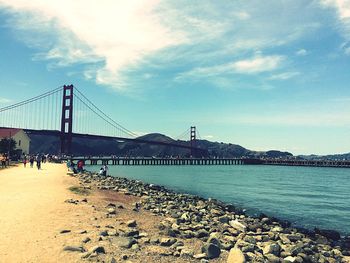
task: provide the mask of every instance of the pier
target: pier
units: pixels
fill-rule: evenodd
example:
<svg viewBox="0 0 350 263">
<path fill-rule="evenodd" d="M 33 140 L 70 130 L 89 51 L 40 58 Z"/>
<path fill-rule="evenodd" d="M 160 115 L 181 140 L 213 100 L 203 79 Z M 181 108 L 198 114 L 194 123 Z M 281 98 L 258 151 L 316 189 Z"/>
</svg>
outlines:
<svg viewBox="0 0 350 263">
<path fill-rule="evenodd" d="M 346 160 L 337 161 L 331 160 L 301 160 L 279 159 L 268 159 L 246 158 L 162 158 L 158 157 L 154 158 L 146 157 L 106 157 L 74 157 L 71 159 L 75 162 L 80 160 L 84 161 L 85 165 L 108 165 L 131 166 L 169 166 L 192 165 L 266 165 L 291 166 L 325 167 L 329 167 L 350 168 L 350 161 Z"/>
</svg>

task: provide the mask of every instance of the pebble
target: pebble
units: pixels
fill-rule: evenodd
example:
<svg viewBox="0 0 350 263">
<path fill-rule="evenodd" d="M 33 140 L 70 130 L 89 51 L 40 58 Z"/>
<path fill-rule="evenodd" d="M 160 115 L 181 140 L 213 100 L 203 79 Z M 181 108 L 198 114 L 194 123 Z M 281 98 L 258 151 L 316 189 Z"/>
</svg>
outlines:
<svg viewBox="0 0 350 263">
<path fill-rule="evenodd" d="M 245 258 L 244 255 L 240 249 L 236 248 L 232 248 L 229 253 L 228 260 L 227 258 L 227 263 L 243 263 L 245 262 Z"/>
</svg>

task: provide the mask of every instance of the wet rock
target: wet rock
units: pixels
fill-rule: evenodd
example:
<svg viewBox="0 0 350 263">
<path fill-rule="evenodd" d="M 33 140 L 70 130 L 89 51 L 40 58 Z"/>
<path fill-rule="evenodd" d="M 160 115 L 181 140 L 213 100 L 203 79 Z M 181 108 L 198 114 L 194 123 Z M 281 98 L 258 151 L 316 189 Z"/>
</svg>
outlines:
<svg viewBox="0 0 350 263">
<path fill-rule="evenodd" d="M 339 240 L 340 239 L 340 235 L 339 232 L 333 230 L 319 229 L 315 228 L 315 233 L 319 234 L 329 239 L 335 240 Z"/>
<path fill-rule="evenodd" d="M 236 248 L 232 248 L 229 253 L 229 255 L 227 259 L 227 263 L 242 263 L 246 262 L 245 259 L 244 255 L 240 249 Z"/>
</svg>

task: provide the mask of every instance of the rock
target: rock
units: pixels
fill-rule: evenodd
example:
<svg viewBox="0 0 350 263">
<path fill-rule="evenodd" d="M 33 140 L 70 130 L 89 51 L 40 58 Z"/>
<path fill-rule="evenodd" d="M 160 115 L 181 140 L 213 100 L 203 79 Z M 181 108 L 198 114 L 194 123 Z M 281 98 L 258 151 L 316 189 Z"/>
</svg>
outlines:
<svg viewBox="0 0 350 263">
<path fill-rule="evenodd" d="M 268 254 L 264 255 L 266 259 L 267 259 L 269 263 L 280 263 L 280 258 L 272 254 Z"/>
<path fill-rule="evenodd" d="M 162 238 L 160 241 L 160 245 L 163 246 L 170 246 L 174 244 L 175 242 L 176 244 L 177 239 L 169 238 Z"/>
<path fill-rule="evenodd" d="M 194 253 L 192 250 L 188 249 L 182 249 L 180 253 L 180 256 L 185 257 L 193 257 Z"/>
<path fill-rule="evenodd" d="M 335 240 L 339 240 L 340 239 L 340 235 L 339 232 L 333 230 L 319 229 L 315 228 L 315 233 L 319 234 L 329 239 Z"/>
<path fill-rule="evenodd" d="M 206 258 L 206 254 L 204 253 L 199 253 L 201 254 L 197 254 L 193 255 L 193 258 L 198 259 L 205 259 Z"/>
<path fill-rule="evenodd" d="M 283 261 L 288 262 L 293 262 L 291 263 L 296 262 L 296 257 L 289 256 L 283 259 L 285 260 Z"/>
<path fill-rule="evenodd" d="M 219 239 L 217 237 L 213 236 L 211 236 L 207 241 L 207 243 L 213 244 L 220 248 L 221 247 L 221 243 Z"/>
<path fill-rule="evenodd" d="M 130 220 L 125 224 L 129 227 L 136 227 L 137 223 L 136 224 L 136 220 Z"/>
<path fill-rule="evenodd" d="M 196 232 L 195 233 L 195 237 L 200 238 L 209 236 L 209 235 L 208 231 L 207 231 L 203 229 L 200 230 Z"/>
<path fill-rule="evenodd" d="M 234 228 L 242 232 L 245 232 L 246 230 L 246 226 L 241 223 L 237 220 L 232 220 L 228 222 L 230 223 L 229 224 Z"/>
<path fill-rule="evenodd" d="M 139 231 L 135 229 L 132 229 L 127 231 L 123 234 L 126 236 L 129 237 L 134 237 L 139 235 Z"/>
<path fill-rule="evenodd" d="M 117 214 L 116 213 L 116 208 L 114 207 L 109 207 L 107 210 L 108 214 L 113 215 Z"/>
<path fill-rule="evenodd" d="M 81 252 L 81 253 L 85 252 L 85 249 L 83 247 L 79 246 L 66 246 L 62 249 L 65 251 L 77 252 Z"/>
<path fill-rule="evenodd" d="M 209 259 L 213 259 L 219 257 L 221 253 L 221 251 L 219 247 L 211 243 L 206 243 L 202 248 L 202 252 L 206 254 L 207 255 Z"/>
<path fill-rule="evenodd" d="M 278 243 L 272 243 L 267 245 L 263 248 L 263 252 L 264 256 L 266 254 L 272 254 L 276 256 L 279 256 L 280 254 L 281 247 L 280 246 Z"/>
<path fill-rule="evenodd" d="M 104 247 L 102 246 L 96 246 L 92 247 L 89 251 L 91 253 L 95 253 L 99 254 L 100 253 L 104 254 L 106 253 Z"/>
<path fill-rule="evenodd" d="M 83 243 L 87 243 L 92 240 L 88 237 L 84 238 L 82 241 Z"/>
<path fill-rule="evenodd" d="M 65 229 L 64 229 L 60 231 L 60 234 L 69 233 L 71 232 L 71 230 Z"/>
<path fill-rule="evenodd" d="M 240 249 L 236 248 L 232 248 L 229 253 L 229 255 L 227 259 L 227 263 L 242 263 L 246 262 L 245 259 L 244 255 Z"/>
<path fill-rule="evenodd" d="M 105 230 L 103 231 L 102 231 L 98 234 L 101 236 L 108 236 L 108 232 Z"/>
<path fill-rule="evenodd" d="M 112 242 L 118 246 L 122 248 L 127 248 L 127 249 L 131 248 L 132 245 L 138 242 L 133 238 L 127 237 L 116 237 L 114 238 L 113 238 Z"/>
</svg>

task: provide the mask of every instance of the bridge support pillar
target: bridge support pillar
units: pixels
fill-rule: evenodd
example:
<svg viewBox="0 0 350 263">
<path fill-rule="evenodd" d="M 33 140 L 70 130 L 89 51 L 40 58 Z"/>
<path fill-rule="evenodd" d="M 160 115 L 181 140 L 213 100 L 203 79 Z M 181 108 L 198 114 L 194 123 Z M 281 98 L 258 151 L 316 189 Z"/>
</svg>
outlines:
<svg viewBox="0 0 350 263">
<path fill-rule="evenodd" d="M 196 156 L 196 152 L 194 148 L 196 147 L 196 128 L 195 126 L 191 126 L 190 131 L 190 139 L 191 153 L 191 157 L 195 157 Z"/>
<path fill-rule="evenodd" d="M 71 154 L 72 137 L 73 115 L 73 85 L 64 85 L 63 88 L 62 110 L 61 121 L 61 154 L 67 154 L 67 155 Z"/>
</svg>

